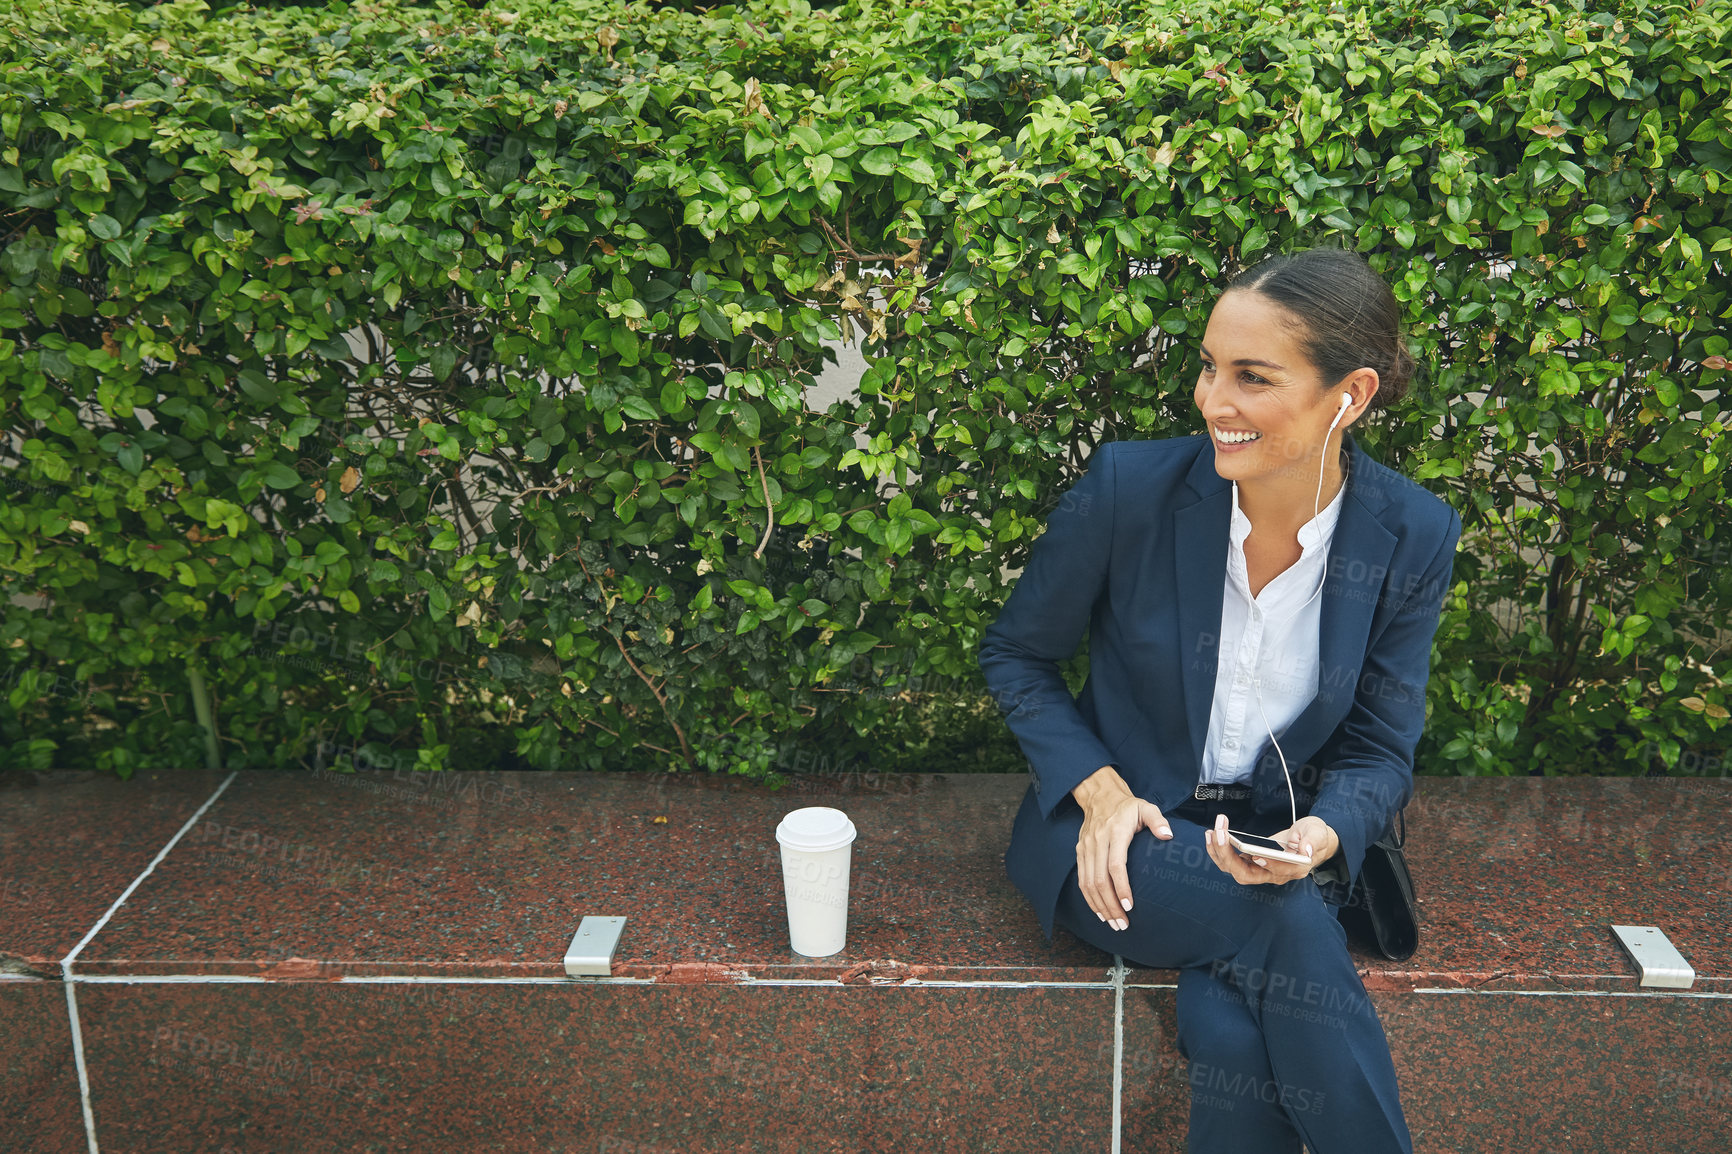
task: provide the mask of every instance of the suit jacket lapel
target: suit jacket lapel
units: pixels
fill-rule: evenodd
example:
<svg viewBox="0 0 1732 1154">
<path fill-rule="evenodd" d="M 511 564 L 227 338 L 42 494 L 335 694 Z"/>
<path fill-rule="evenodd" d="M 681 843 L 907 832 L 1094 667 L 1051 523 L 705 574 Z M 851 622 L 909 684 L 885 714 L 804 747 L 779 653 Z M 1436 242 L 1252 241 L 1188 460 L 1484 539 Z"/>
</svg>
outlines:
<svg viewBox="0 0 1732 1154">
<path fill-rule="evenodd" d="M 1314 754 L 1351 706 L 1364 647 L 1395 539 L 1377 517 L 1390 500 L 1382 485 L 1365 484 L 1368 460 L 1350 433 L 1344 437 L 1350 460 L 1346 491 L 1331 543 L 1321 604 L 1319 685 L 1315 697 L 1279 736 L 1290 773 Z M 1175 541 L 1175 585 L 1179 594 L 1179 628 L 1185 704 L 1193 764 L 1200 772 L 1220 657 L 1220 631 L 1231 521 L 1231 482 L 1215 473 L 1212 446 L 1199 453 L 1186 478 L 1197 500 L 1172 512 Z M 1287 786 L 1267 735 L 1255 761 L 1256 808 L 1263 809 L 1277 794 L 1285 806 Z"/>
<path fill-rule="evenodd" d="M 1183 693 L 1190 739 L 1191 764 L 1200 773 L 1220 653 L 1219 639 L 1228 553 L 1231 510 L 1230 483 L 1214 471 L 1212 445 L 1204 445 L 1186 479 L 1197 500 L 1172 512 L 1176 590 L 1178 594 Z"/>
</svg>

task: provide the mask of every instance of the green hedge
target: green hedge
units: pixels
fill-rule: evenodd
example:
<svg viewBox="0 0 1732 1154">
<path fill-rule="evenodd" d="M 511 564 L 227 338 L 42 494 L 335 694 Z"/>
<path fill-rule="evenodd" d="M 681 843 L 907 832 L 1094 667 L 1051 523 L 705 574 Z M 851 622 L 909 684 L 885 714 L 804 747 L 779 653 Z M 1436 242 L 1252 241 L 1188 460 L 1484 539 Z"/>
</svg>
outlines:
<svg viewBox="0 0 1732 1154">
<path fill-rule="evenodd" d="M 0 45 L 0 407 L 8 437 L 0 547 L 6 702 L 0 752 L 10 763 L 132 769 L 202 760 L 194 700 L 211 701 L 224 764 L 694 768 L 762 775 L 786 766 L 795 743 L 841 765 L 1021 768 L 975 669 L 975 647 L 1039 527 L 1096 442 L 1193 434 L 1197 335 L 1226 274 L 1266 253 L 1329 243 L 1358 248 L 1396 288 L 1422 369 L 1411 398 L 1359 440 L 1461 510 L 1465 535 L 1438 642 L 1422 768 L 1461 773 L 1698 771 L 1722 745 L 1728 693 L 1707 664 L 1728 627 L 1724 387 L 1732 125 L 1727 62 L 1732 0 L 1612 8 L 1205 3 L 1176 6 L 854 2 L 826 12 L 792 0 L 693 11 L 599 2 L 242 8 L 21 2 L 27 32 Z M 837 338 L 861 342 L 872 363 L 855 399 L 815 412 L 804 394 Z M 1492 611 L 1506 601 L 1531 606 L 1513 629 Z"/>
</svg>

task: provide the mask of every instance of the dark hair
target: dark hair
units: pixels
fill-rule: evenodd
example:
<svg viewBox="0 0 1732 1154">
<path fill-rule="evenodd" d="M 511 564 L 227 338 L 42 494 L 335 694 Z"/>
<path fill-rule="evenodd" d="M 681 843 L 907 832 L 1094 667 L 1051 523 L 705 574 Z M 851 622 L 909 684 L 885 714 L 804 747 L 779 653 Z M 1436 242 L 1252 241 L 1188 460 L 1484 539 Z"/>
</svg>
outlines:
<svg viewBox="0 0 1732 1154">
<path fill-rule="evenodd" d="M 1302 349 L 1321 372 L 1326 389 L 1359 368 L 1368 367 L 1378 372 L 1379 384 L 1367 412 L 1382 411 L 1405 397 L 1416 366 L 1399 328 L 1399 308 L 1389 285 L 1372 270 L 1363 256 L 1347 249 L 1315 248 L 1265 260 L 1231 278 L 1227 291 L 1239 289 L 1257 292 L 1287 311 L 1303 334 Z"/>
</svg>

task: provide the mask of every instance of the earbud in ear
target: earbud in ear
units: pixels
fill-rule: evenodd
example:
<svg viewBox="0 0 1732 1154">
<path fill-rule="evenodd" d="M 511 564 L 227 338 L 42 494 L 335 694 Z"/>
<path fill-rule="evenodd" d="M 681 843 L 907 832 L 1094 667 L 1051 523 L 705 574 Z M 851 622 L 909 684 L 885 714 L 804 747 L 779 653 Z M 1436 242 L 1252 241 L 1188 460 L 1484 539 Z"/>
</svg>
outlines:
<svg viewBox="0 0 1732 1154">
<path fill-rule="evenodd" d="M 1353 401 L 1352 393 L 1344 392 L 1341 395 L 1342 401 L 1335 418 L 1332 422 L 1330 428 L 1332 430 L 1337 426 L 1347 410 L 1351 405 Z"/>
</svg>

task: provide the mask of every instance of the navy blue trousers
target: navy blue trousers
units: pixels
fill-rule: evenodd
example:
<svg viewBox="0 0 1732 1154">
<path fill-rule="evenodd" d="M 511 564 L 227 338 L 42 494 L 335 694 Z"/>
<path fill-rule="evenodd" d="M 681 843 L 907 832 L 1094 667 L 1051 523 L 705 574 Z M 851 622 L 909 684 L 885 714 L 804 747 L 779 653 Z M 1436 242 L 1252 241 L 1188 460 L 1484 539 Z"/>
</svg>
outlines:
<svg viewBox="0 0 1732 1154">
<path fill-rule="evenodd" d="M 1226 812 L 1232 829 L 1268 834 L 1289 824 L 1285 814 L 1273 825 L 1252 819 L 1248 803 L 1191 801 L 1165 813 L 1175 837 L 1162 841 L 1140 827 L 1129 847 L 1126 864 L 1133 902 L 1127 930 L 1116 931 L 1097 917 L 1079 892 L 1074 867 L 1060 896 L 1055 920 L 1085 942 L 1145 966 L 1177 969 L 1178 1052 L 1188 1061 L 1191 1096 L 1187 1150 L 1192 1154 L 1299 1154 L 1301 1140 L 1312 1154 L 1413 1154 L 1386 1036 L 1348 951 L 1345 931 L 1315 882 L 1307 878 L 1280 885 L 1240 885 L 1213 862 L 1202 837 L 1217 812 Z"/>
</svg>

